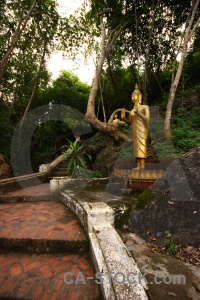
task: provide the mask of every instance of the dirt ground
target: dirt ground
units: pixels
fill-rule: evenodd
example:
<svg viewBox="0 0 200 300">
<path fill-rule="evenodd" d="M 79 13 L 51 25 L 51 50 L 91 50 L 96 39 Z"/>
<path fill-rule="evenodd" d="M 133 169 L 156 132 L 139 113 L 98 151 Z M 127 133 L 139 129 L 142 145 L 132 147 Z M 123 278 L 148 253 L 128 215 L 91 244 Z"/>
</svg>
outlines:
<svg viewBox="0 0 200 300">
<path fill-rule="evenodd" d="M 147 242 L 140 238 L 134 233 L 122 233 L 121 236 L 128 250 L 137 263 L 140 269 L 142 274 L 146 274 L 145 277 L 147 281 L 148 290 L 147 292 L 149 299 L 154 300 L 173 300 L 171 299 L 180 300 L 200 300 L 200 268 L 196 265 L 186 262 L 181 259 L 176 257 L 170 256 L 165 252 L 152 251 L 152 247 L 151 243 Z"/>
</svg>

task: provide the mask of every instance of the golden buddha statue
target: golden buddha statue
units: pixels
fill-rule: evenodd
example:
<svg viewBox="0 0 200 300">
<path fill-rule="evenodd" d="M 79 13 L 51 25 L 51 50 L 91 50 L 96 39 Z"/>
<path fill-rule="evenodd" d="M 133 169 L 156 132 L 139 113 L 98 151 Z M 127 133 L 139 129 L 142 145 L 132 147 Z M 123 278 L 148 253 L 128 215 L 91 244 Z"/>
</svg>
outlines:
<svg viewBox="0 0 200 300">
<path fill-rule="evenodd" d="M 137 165 L 136 170 L 143 169 L 145 168 L 145 159 L 147 156 L 147 141 L 149 125 L 149 117 L 150 119 L 149 107 L 146 105 L 142 105 L 142 95 L 138 88 L 138 86 L 136 83 L 134 92 L 132 94 L 132 101 L 134 105 L 133 109 L 131 111 L 127 111 L 129 115 L 127 119 L 125 110 L 123 107 L 121 114 L 121 118 L 128 124 L 132 126 L 133 148 L 133 154 L 134 156 L 137 160 Z"/>
</svg>

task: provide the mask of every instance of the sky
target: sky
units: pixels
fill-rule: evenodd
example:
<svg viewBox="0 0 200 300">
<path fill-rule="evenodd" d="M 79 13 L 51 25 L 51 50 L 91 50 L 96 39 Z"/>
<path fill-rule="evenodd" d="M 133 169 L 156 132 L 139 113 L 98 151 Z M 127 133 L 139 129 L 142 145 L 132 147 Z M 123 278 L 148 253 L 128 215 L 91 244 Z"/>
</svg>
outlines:
<svg viewBox="0 0 200 300">
<path fill-rule="evenodd" d="M 64 58 L 61 51 L 60 52 L 56 52 L 52 53 L 47 66 L 48 66 L 48 70 L 52 73 L 52 79 L 56 79 L 59 75 L 60 70 L 68 70 L 72 71 L 75 75 L 77 75 L 80 80 L 85 83 L 90 84 L 92 83 L 95 68 L 93 60 L 91 57 L 87 62 L 87 65 L 84 61 L 84 59 L 80 54 L 77 58 L 77 61 L 74 61 Z M 59 4 L 59 9 L 58 7 L 59 13 L 63 16 L 69 16 L 72 12 L 73 14 L 74 10 L 81 6 L 81 4 L 83 0 L 56 0 Z"/>
</svg>

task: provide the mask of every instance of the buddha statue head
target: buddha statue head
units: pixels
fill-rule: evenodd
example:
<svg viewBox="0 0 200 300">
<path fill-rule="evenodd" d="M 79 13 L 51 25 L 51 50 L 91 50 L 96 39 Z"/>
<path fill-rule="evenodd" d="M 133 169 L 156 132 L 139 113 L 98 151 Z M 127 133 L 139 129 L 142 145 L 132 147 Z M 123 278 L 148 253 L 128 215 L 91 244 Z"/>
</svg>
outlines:
<svg viewBox="0 0 200 300">
<path fill-rule="evenodd" d="M 136 82 L 135 89 L 132 94 L 132 101 L 134 104 L 137 100 L 138 101 L 140 105 L 142 102 L 142 95 L 140 91 L 139 90 L 137 83 Z"/>
</svg>

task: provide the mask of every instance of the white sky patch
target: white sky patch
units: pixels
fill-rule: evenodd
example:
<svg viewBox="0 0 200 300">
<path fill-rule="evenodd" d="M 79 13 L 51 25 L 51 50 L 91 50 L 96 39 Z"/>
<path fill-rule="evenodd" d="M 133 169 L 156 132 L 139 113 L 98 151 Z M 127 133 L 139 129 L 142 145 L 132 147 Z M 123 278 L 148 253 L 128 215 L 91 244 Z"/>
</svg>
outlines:
<svg viewBox="0 0 200 300">
<path fill-rule="evenodd" d="M 55 79 L 59 76 L 60 71 L 63 70 L 71 71 L 76 75 L 77 75 L 80 80 L 85 83 L 90 84 L 92 83 L 92 81 L 94 74 L 95 67 L 92 59 L 88 59 L 87 65 L 84 61 L 84 58 L 80 55 L 78 56 L 76 61 L 64 58 L 62 54 L 62 51 L 58 52 L 56 52 L 52 54 L 49 60 L 48 65 L 48 69 L 52 74 L 51 78 L 54 80 Z"/>
<path fill-rule="evenodd" d="M 69 17 L 69 15 L 74 13 L 74 12 L 77 8 L 81 7 L 83 0 L 57 0 L 58 6 L 58 10 L 59 14 L 63 17 Z"/>
<path fill-rule="evenodd" d="M 78 58 L 74 61 L 68 58 L 64 58 L 62 54 L 62 51 L 58 51 L 51 54 L 50 58 L 48 62 L 47 67 L 51 74 L 52 74 L 51 78 L 54 80 L 55 79 L 59 76 L 60 71 L 63 70 L 71 71 L 76 75 L 77 75 L 80 80 L 85 83 L 90 84 L 92 83 L 93 75 L 94 77 L 95 66 L 92 58 L 88 59 L 86 64 L 83 56 L 81 54 L 76 57 Z M 81 7 L 83 0 L 57 0 L 58 4 L 59 4 L 58 9 L 59 14 L 63 17 L 69 17 L 69 15 L 74 13 L 74 12 L 77 8 Z"/>
</svg>

